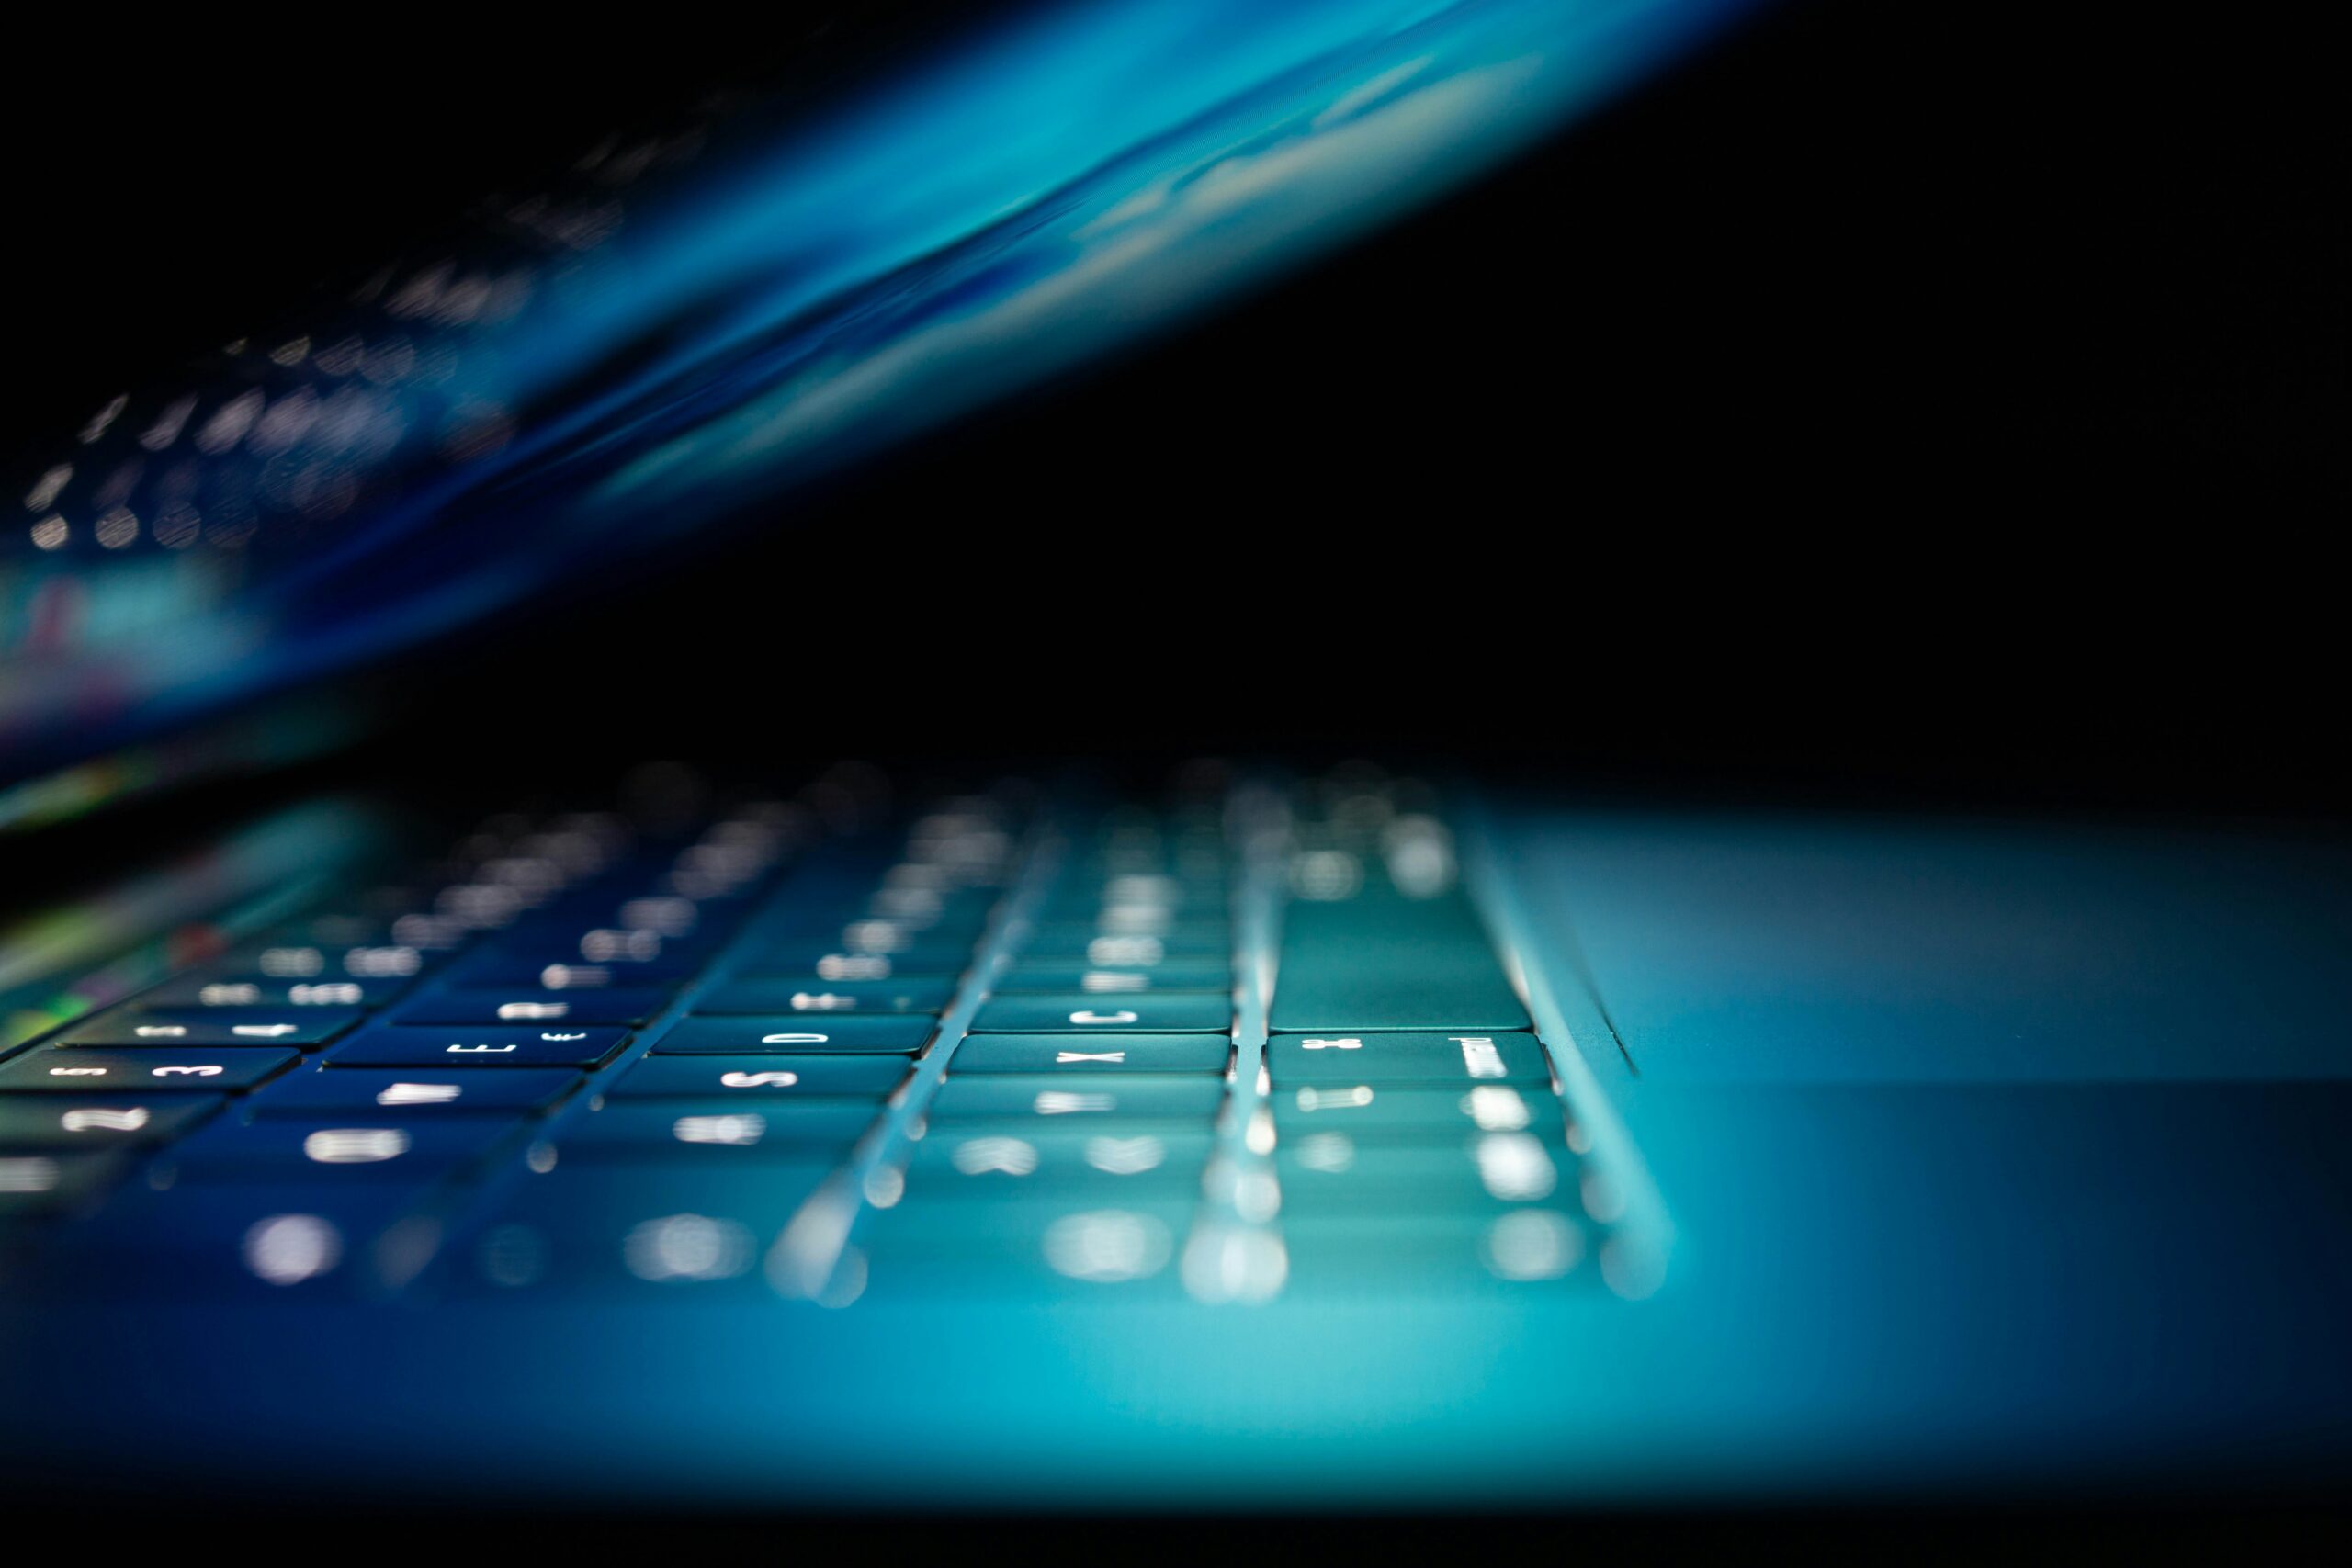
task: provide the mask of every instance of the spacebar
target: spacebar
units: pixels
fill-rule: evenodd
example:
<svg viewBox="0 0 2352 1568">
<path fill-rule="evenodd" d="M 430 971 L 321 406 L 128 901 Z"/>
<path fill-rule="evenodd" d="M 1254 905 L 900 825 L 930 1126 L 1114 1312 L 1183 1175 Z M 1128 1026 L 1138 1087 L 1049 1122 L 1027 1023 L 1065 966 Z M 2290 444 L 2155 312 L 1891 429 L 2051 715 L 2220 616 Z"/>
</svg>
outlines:
<svg viewBox="0 0 2352 1568">
<path fill-rule="evenodd" d="M 1414 900 L 1372 881 L 1351 897 L 1330 901 L 1296 901 L 1286 911 L 1269 1023 L 1275 1032 L 1451 1030 L 1502 1031 L 1530 1028 L 1528 1016 L 1473 908 L 1460 893 Z"/>
</svg>

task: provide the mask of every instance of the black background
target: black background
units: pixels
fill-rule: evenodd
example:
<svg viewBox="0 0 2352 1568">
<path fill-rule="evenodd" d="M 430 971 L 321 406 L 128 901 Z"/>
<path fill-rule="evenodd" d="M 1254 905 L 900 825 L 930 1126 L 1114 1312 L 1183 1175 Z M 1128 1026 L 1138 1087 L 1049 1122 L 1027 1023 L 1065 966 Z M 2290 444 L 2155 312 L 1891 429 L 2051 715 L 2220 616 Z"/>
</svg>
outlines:
<svg viewBox="0 0 2352 1568">
<path fill-rule="evenodd" d="M 844 752 L 991 755 L 1275 749 L 1479 758 L 1609 787 L 2340 815 L 2342 455 L 2341 156 L 2310 9 L 1789 2 L 1493 179 L 1121 364 L 999 409 L 649 574 L 637 565 L 345 689 L 393 716 L 357 767 L 435 776 L 684 753 L 743 761 Z M 17 209 L 12 430 L 70 428 L 134 368 L 167 365 L 598 139 L 718 84 L 784 76 L 809 102 L 968 22 L 949 6 L 671 13 L 659 29 L 402 21 L 336 37 L 253 22 L 80 22 L 4 102 Z"/>
</svg>

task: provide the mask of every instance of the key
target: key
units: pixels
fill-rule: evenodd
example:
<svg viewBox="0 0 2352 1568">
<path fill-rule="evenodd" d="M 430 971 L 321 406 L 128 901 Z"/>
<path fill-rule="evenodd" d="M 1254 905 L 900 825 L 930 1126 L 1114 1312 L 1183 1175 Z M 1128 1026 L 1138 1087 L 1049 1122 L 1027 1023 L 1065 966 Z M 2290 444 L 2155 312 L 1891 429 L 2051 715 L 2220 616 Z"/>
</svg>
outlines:
<svg viewBox="0 0 2352 1568">
<path fill-rule="evenodd" d="M 861 919 L 885 919 L 917 929 L 938 927 L 967 929 L 982 924 L 999 895 L 988 887 L 962 889 L 887 879 L 884 866 L 876 863 L 850 877 L 786 894 L 763 923 L 778 934 L 808 935 Z"/>
<path fill-rule="evenodd" d="M 439 1029 L 384 1025 L 368 1030 L 328 1053 L 325 1060 L 333 1066 L 544 1067 L 548 1066 L 594 1066 L 615 1054 L 628 1035 L 623 1029 L 605 1027 L 533 1029 L 510 1026 L 474 1028 L 459 1026 Z"/>
<path fill-rule="evenodd" d="M 1026 1296 L 1046 1289 L 1057 1295 L 1115 1290 L 1123 1294 L 1166 1298 L 1177 1296 L 1177 1256 L 1193 1213 L 1190 1198 L 1148 1190 L 1103 1191 L 1081 1188 L 1042 1192 L 1038 1198 L 981 1204 L 903 1203 L 876 1215 L 859 1235 L 870 1269 L 869 1293 L 880 1296 L 898 1291 L 1011 1290 Z"/>
<path fill-rule="evenodd" d="M 0 1065 L 0 1092 L 62 1093 L 74 1095 L 238 1090 L 250 1088 L 300 1059 L 300 1052 L 286 1048 L 248 1047 L 197 1050 L 108 1050 L 53 1047 L 25 1054 Z"/>
<path fill-rule="evenodd" d="M 692 1158 L 701 1156 L 831 1162 L 844 1155 L 876 1121 L 879 1106 L 866 1101 L 787 1101 L 765 1106 L 741 1100 L 633 1100 L 611 1103 L 594 1112 L 565 1122 L 552 1135 L 560 1161 L 580 1158 Z"/>
<path fill-rule="evenodd" d="M 1549 1064 L 1534 1035 L 1524 1033 L 1464 1034 L 1366 1032 L 1360 1034 L 1276 1035 L 1268 1042 L 1267 1059 L 1272 1080 L 1278 1088 L 1302 1085 L 1393 1084 L 1508 1081 L 1545 1085 L 1549 1079 Z"/>
<path fill-rule="evenodd" d="M 703 962 L 660 960 L 647 962 L 591 964 L 564 953 L 487 953 L 461 960 L 443 973 L 443 983 L 458 988 L 528 991 L 541 989 L 568 993 L 608 989 L 639 989 L 673 986 L 699 974 Z"/>
<path fill-rule="evenodd" d="M 1159 904 L 1203 904 L 1222 908 L 1230 883 L 1221 863 L 1205 863 L 1180 872 L 1108 872 L 1102 865 L 1081 863 L 1065 870 L 1049 890 L 1049 904 L 1056 907 L 1093 902 Z"/>
<path fill-rule="evenodd" d="M 974 1034 L 959 1043 L 951 1061 L 951 1071 L 970 1074 L 1035 1074 L 1055 1073 L 1111 1074 L 1224 1073 L 1231 1053 L 1230 1040 L 1223 1034 L 1189 1035 Z"/>
<path fill-rule="evenodd" d="M 1109 932 L 1087 923 L 1052 922 L 1036 925 L 1021 949 L 1029 957 L 1083 963 L 1103 968 L 1154 967 L 1171 960 L 1230 960 L 1233 945 L 1229 930 L 1223 926 L 1179 926 L 1163 932 L 1145 934 Z"/>
<path fill-rule="evenodd" d="M 729 981 L 718 986 L 694 1001 L 693 1011 L 699 1015 L 730 1015 L 792 1014 L 835 1016 L 845 1013 L 939 1013 L 953 999 L 955 987 L 952 981 L 859 981 L 828 982 L 812 977 Z"/>
<path fill-rule="evenodd" d="M 988 888 L 958 889 L 907 880 L 903 873 L 896 876 L 885 875 L 882 885 L 867 895 L 864 906 L 866 911 L 884 918 L 916 919 L 931 918 L 965 921 L 983 920 L 998 900 L 998 894 Z"/>
<path fill-rule="evenodd" d="M 763 1141 L 777 1147 L 802 1145 L 823 1152 L 845 1150 L 876 1123 L 883 1111 L 879 1100 L 854 1098 L 793 1100 L 785 1097 L 730 1097 L 723 1099 L 613 1099 L 595 1113 L 596 1118 L 627 1111 L 627 1120 L 596 1123 L 608 1130 L 629 1126 L 660 1129 L 662 1140 L 671 1144 L 726 1141 L 725 1128 L 713 1132 L 690 1124 L 682 1134 L 675 1123 L 681 1118 L 703 1119 L 741 1114 L 759 1118 Z"/>
<path fill-rule="evenodd" d="M 925 1015 L 910 1015 L 691 1018 L 682 1021 L 657 1040 L 652 1049 L 656 1055 L 712 1054 L 735 1055 L 781 1054 L 791 1055 L 886 1054 L 910 1055 L 921 1049 L 934 1031 L 936 1021 Z"/>
<path fill-rule="evenodd" d="M 1037 918 L 1042 925 L 1057 931 L 1087 929 L 1097 934 L 1163 936 L 1180 929 L 1193 935 L 1226 931 L 1222 909 L 1186 911 L 1168 905 L 1137 903 L 1114 904 L 1102 903 L 1089 908 L 1042 910 Z"/>
<path fill-rule="evenodd" d="M 964 945 L 921 947 L 896 953 L 851 953 L 820 943 L 787 942 L 766 946 L 748 955 L 735 967 L 738 977 L 747 978 L 812 976 L 826 983 L 906 980 L 952 981 L 968 967 L 971 949 Z"/>
<path fill-rule="evenodd" d="M 1206 1128 L 1131 1134 L 1022 1125 L 1001 1131 L 983 1123 L 952 1123 L 918 1143 L 909 1167 L 910 1190 L 924 1200 L 959 1196 L 997 1197 L 1010 1190 L 1062 1191 L 1100 1190 L 1104 1201 L 1117 1203 L 1122 1190 L 1164 1193 L 1195 1191 L 1216 1142 Z"/>
<path fill-rule="evenodd" d="M 977 943 L 986 922 L 979 919 L 936 920 L 898 918 L 836 910 L 772 928 L 769 933 L 778 945 L 820 946 L 852 953 L 898 954 L 910 952 L 944 949 L 969 952 Z"/>
<path fill-rule="evenodd" d="M 639 1024 L 660 1011 L 672 994 L 662 988 L 628 987 L 600 990 L 468 990 L 435 987 L 392 1010 L 391 1021 L 403 1025 L 492 1024 L 537 1024 L 552 1027 Z"/>
<path fill-rule="evenodd" d="M 409 981 L 399 979 L 359 979 L 333 976 L 312 980 L 279 978 L 252 973 L 183 976 L 141 994 L 137 1000 L 141 1008 L 226 1008 L 274 1010 L 317 1007 L 374 1009 L 383 1007 L 407 988 Z"/>
<path fill-rule="evenodd" d="M 285 1009 L 122 1009 L 72 1027 L 58 1043 L 70 1047 L 317 1045 L 330 1041 L 362 1021 L 366 1014 L 351 1008 L 291 1007 Z"/>
<path fill-rule="evenodd" d="M 612 1100 L 684 1096 L 763 1100 L 842 1097 L 879 1101 L 908 1077 L 908 1063 L 895 1056 L 696 1055 L 640 1057 L 601 1093 Z"/>
<path fill-rule="evenodd" d="M 1360 1206 L 1373 1212 L 1442 1209 L 1482 1209 L 1495 1203 L 1526 1203 L 1575 1194 L 1576 1161 L 1568 1150 L 1524 1132 L 1476 1133 L 1452 1140 L 1408 1145 L 1360 1143 L 1342 1131 L 1319 1131 L 1283 1142 L 1276 1151 L 1286 1209 Z"/>
<path fill-rule="evenodd" d="M 1228 1031 L 1232 1024 L 1232 1007 L 1226 996 L 1176 995 L 1112 996 L 1064 993 L 995 997 L 981 1007 L 972 1026 L 974 1032 L 1206 1032 Z"/>
<path fill-rule="evenodd" d="M 761 1274 L 765 1250 L 800 1206 L 837 1168 L 833 1161 L 649 1161 L 564 1160 L 547 1174 L 533 1176 L 507 1192 L 479 1225 L 454 1245 L 446 1261 L 447 1287 L 461 1294 L 556 1291 L 719 1291 L 773 1304 L 775 1299 Z"/>
<path fill-rule="evenodd" d="M 0 1152 L 24 1152 L 107 1147 L 163 1143 L 184 1133 L 217 1112 L 226 1102 L 225 1096 L 190 1094 L 141 1103 L 130 1101 L 62 1101 L 49 1097 L 0 1100 Z"/>
<path fill-rule="evenodd" d="M 1363 1084 L 1277 1089 L 1268 1102 L 1283 1139 L 1326 1130 L 1342 1131 L 1360 1143 L 1459 1139 L 1475 1131 L 1527 1131 L 1557 1142 L 1565 1127 L 1562 1107 L 1545 1085 L 1485 1083 L 1465 1089 L 1400 1088 Z"/>
<path fill-rule="evenodd" d="M 1374 1292 L 1386 1298 L 1419 1292 L 1520 1292 L 1564 1282 L 1598 1282 L 1590 1228 L 1576 1216 L 1549 1207 L 1512 1208 L 1500 1213 L 1285 1213 L 1282 1225 L 1290 1265 L 1285 1294 L 1312 1295 L 1326 1291 Z"/>
<path fill-rule="evenodd" d="M 452 972 L 462 972 L 477 963 L 487 964 L 537 958 L 543 963 L 608 964 L 620 972 L 689 970 L 706 967 L 721 944 L 714 936 L 667 938 L 651 929 L 584 925 L 577 918 L 514 928 L 500 938 L 495 947 L 458 961 Z"/>
<path fill-rule="evenodd" d="M 531 1113 L 545 1111 L 586 1080 L 580 1073 L 562 1069 L 515 1069 L 496 1073 L 383 1070 L 337 1066 L 288 1074 L 266 1087 L 249 1101 L 252 1112 L 260 1116 L 384 1115 L 471 1113 L 484 1111 Z"/>
<path fill-rule="evenodd" d="M 238 970 L 277 979 L 319 981 L 342 978 L 403 981 L 434 968 L 441 957 L 421 944 L 392 942 L 361 944 L 336 944 L 264 941 L 239 944 L 225 956 L 225 963 Z"/>
<path fill-rule="evenodd" d="M 1064 883 L 1074 884 L 1114 878 L 1175 878 L 1187 881 L 1209 879 L 1221 875 L 1227 856 L 1224 837 L 1216 822 L 1204 817 L 1180 826 L 1171 821 L 1120 823 L 1108 826 L 1099 836 L 1081 844 L 1080 855 L 1063 868 Z"/>
<path fill-rule="evenodd" d="M 1080 963 L 1028 959 L 1015 964 L 994 986 L 998 995 L 1076 992 L 1089 997 L 1155 992 L 1195 992 L 1227 996 L 1233 988 L 1230 964 L 1218 960 L 1171 961 L 1149 969 L 1100 969 Z"/>
<path fill-rule="evenodd" d="M 709 939 L 719 933 L 718 911 L 684 897 L 647 892 L 648 885 L 658 878 L 657 861 L 640 861 L 616 879 L 609 876 L 572 889 L 528 914 L 510 927 L 501 945 L 538 939 L 578 940 L 583 931 L 604 931 L 647 940 L 681 943 Z"/>
<path fill-rule="evenodd" d="M 1053 896 L 1057 899 L 1093 898 L 1123 902 L 1174 902 L 1206 889 L 1222 896 L 1224 884 L 1221 878 L 1188 877 L 1161 874 L 1132 874 L 1087 876 L 1066 874 L 1058 879 Z"/>
<path fill-rule="evenodd" d="M 1004 1076 L 950 1077 L 942 1083 L 925 1115 L 933 1122 L 975 1118 L 1129 1117 L 1209 1120 L 1215 1116 L 1227 1096 L 1223 1079 L 1208 1076 L 1107 1077 L 1102 1075 Z"/>
<path fill-rule="evenodd" d="M 228 1176 L 242 1179 L 332 1172 L 356 1179 L 434 1177 L 488 1154 L 526 1124 L 512 1114 L 452 1116 L 425 1121 L 390 1119 L 379 1112 L 375 1117 L 325 1120 L 315 1117 L 261 1119 L 250 1124 L 220 1122 L 175 1145 L 164 1156 L 184 1179 Z"/>
<path fill-rule="evenodd" d="M 1037 909 L 1038 918 L 1047 921 L 1104 925 L 1106 929 L 1132 929 L 1153 922 L 1147 917 L 1157 914 L 1159 923 L 1220 921 L 1226 918 L 1227 896 L 1223 885 L 1187 884 L 1170 878 L 1130 877 L 1076 886 L 1051 894 Z"/>
<path fill-rule="evenodd" d="M 1468 900 L 1459 893 L 1412 900 L 1370 880 L 1352 897 L 1329 901 L 1295 899 L 1286 913 L 1270 1024 L 1274 1032 L 1342 1034 L 1381 1031 L 1513 1032 L 1529 1028 L 1529 1020 Z"/>
</svg>

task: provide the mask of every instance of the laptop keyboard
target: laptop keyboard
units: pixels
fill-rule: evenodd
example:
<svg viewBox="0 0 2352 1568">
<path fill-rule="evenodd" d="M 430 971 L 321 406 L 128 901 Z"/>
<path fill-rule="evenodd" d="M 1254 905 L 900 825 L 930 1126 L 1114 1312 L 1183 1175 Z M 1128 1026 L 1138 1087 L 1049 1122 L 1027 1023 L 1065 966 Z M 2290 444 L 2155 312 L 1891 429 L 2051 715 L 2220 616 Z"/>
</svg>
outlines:
<svg viewBox="0 0 2352 1568">
<path fill-rule="evenodd" d="M 1623 1201 L 1570 1107 L 1518 980 L 1465 886 L 1452 829 L 1420 785 L 1352 773 L 1327 780 L 1189 785 L 1155 801 L 1062 801 L 1014 784 L 892 814 L 832 777 L 791 800 L 752 803 L 666 828 L 600 813 L 488 821 L 413 879 L 236 942 L 127 1003 L 74 1021 L 0 1061 L 0 1252 L 17 1292 L 66 1298 L 300 1294 L 416 1302 L 608 1295 L 853 1303 L 978 1292 L 1248 1303 L 1322 1292 L 1583 1291 L 1605 1274 Z"/>
</svg>

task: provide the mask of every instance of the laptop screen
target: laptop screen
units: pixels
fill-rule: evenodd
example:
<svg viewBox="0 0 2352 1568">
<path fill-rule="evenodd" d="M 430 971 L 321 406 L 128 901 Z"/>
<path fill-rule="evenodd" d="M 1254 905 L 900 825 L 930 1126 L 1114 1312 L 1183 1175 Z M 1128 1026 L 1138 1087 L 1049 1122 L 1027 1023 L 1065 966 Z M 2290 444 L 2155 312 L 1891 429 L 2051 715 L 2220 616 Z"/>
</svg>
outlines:
<svg viewBox="0 0 2352 1568">
<path fill-rule="evenodd" d="M 716 523 L 789 530 L 794 488 L 1139 340 L 1490 167 L 1724 18 L 1740 0 L 1257 5 L 1245 0 L 1116 0 L 1014 11 L 868 76 L 815 115 L 780 102 L 705 104 L 603 141 L 536 189 L 498 200 L 461 234 L 435 239 L 92 410 L 62 412 L 59 432 L 21 454 L 0 542 L 0 772 L 19 779 L 264 692 L 374 659 L 545 594 L 571 573 L 665 547 Z"/>
</svg>

